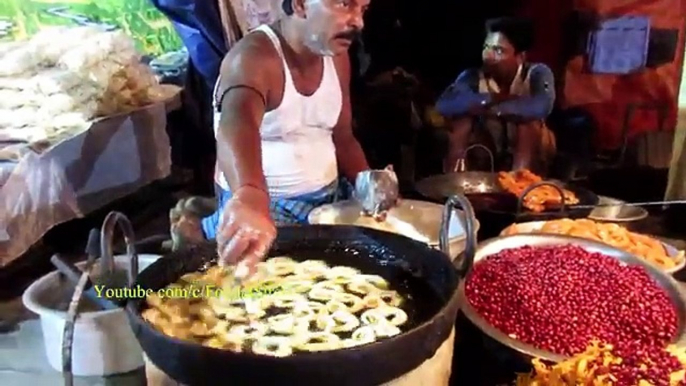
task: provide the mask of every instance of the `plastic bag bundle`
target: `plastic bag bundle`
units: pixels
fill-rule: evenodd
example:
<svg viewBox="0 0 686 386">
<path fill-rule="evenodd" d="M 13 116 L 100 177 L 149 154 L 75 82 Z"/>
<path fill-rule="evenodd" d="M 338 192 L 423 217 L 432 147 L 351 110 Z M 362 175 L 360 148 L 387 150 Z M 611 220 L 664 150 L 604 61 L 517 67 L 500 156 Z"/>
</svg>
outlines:
<svg viewBox="0 0 686 386">
<path fill-rule="evenodd" d="M 103 62 L 123 65 L 140 60 L 140 56 L 136 50 L 132 40 L 121 31 L 114 31 L 97 34 L 87 39 L 80 45 L 73 48 L 60 57 L 57 64 L 61 67 L 76 72 L 86 72 L 95 65 Z"/>
<path fill-rule="evenodd" d="M 70 132 L 76 133 L 87 129 L 93 119 L 128 112 L 162 100 L 165 96 L 152 70 L 141 62 L 141 55 L 136 49 L 133 40 L 122 31 L 107 31 L 97 27 L 55 27 L 42 30 L 27 42 L 0 44 L 0 130 L 0 135 L 16 136 L 18 127 L 28 132 L 20 138 L 35 138 L 42 135 L 46 138 L 63 138 Z"/>
<path fill-rule="evenodd" d="M 36 55 L 34 50 L 29 46 L 20 46 L 3 53 L 0 59 L 0 76 L 6 77 L 21 74 L 35 69 L 39 63 L 39 59 Z"/>
<path fill-rule="evenodd" d="M 36 109 L 29 107 L 22 107 L 22 108 L 7 110 L 0 110 L 0 127 L 21 127 L 28 126 L 34 123 L 36 118 Z"/>
<path fill-rule="evenodd" d="M 12 90 L 21 91 L 25 89 L 28 82 L 30 82 L 31 78 L 34 75 L 31 73 L 20 74 L 15 76 L 9 77 L 0 77 L 0 90 Z"/>
<path fill-rule="evenodd" d="M 58 93 L 64 93 L 84 82 L 83 78 L 76 73 L 56 68 L 51 68 L 40 72 L 29 80 L 25 85 L 25 90 L 28 90 L 37 94 L 41 94 L 46 96 Z"/>
<path fill-rule="evenodd" d="M 9 127 L 3 128 L 1 133 L 3 137 L 11 138 L 14 140 L 19 140 L 27 142 L 33 142 L 40 141 L 44 139 L 48 136 L 51 129 L 50 127 L 31 126 L 29 127 Z"/>
<path fill-rule="evenodd" d="M 117 63 L 106 61 L 96 63 L 82 72 L 84 76 L 100 88 L 103 92 L 111 88 L 113 83 L 121 82 L 122 81 L 116 78 L 118 73 L 122 70 L 123 66 Z"/>
<path fill-rule="evenodd" d="M 101 33 L 101 29 L 94 27 L 79 27 L 75 28 L 65 27 L 48 27 L 40 31 L 31 39 L 29 44 L 36 53 L 37 58 L 42 66 L 54 66 L 63 55 L 70 50 L 80 45 L 90 36 L 94 34 Z"/>
<path fill-rule="evenodd" d="M 63 128 L 78 127 L 84 124 L 88 120 L 85 114 L 79 111 L 75 111 L 62 114 L 54 117 L 53 127 L 58 128 Z"/>
<path fill-rule="evenodd" d="M 6 53 L 19 47 L 22 45 L 22 42 L 1 42 L 0 45 L 0 57 L 1 57 Z"/>
<path fill-rule="evenodd" d="M 0 109 L 16 109 L 24 106 L 28 106 L 35 105 L 41 99 L 36 98 L 34 94 L 29 92 L 9 89 L 0 89 Z"/>
<path fill-rule="evenodd" d="M 97 99 L 99 95 L 98 90 L 90 88 L 77 87 L 75 90 L 81 91 L 68 94 L 56 94 L 46 97 L 43 104 L 38 106 L 40 115 L 45 116 L 53 116 L 64 113 L 79 111 L 89 117 L 94 116 L 97 112 L 98 106 Z"/>
</svg>

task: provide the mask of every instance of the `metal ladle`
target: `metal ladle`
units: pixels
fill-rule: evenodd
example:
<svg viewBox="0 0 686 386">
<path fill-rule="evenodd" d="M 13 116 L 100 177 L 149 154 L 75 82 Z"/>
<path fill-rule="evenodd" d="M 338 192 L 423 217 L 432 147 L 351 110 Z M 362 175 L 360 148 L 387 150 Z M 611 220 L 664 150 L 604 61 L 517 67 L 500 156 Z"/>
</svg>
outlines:
<svg viewBox="0 0 686 386">
<path fill-rule="evenodd" d="M 361 172 L 356 176 L 354 197 L 360 203 L 365 213 L 374 217 L 379 217 L 392 208 L 397 204 L 399 197 L 398 177 L 391 167 L 388 167 L 380 170 L 369 170 Z"/>
</svg>

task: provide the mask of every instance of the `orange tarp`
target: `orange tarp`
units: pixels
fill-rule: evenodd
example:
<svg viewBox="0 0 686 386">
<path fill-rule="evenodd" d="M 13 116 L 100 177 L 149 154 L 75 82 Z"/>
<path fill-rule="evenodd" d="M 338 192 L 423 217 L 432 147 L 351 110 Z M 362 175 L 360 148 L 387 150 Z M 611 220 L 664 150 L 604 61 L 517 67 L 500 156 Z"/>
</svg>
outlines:
<svg viewBox="0 0 686 386">
<path fill-rule="evenodd" d="M 685 45 L 684 30 L 686 23 L 686 0 L 575 0 L 572 4 L 562 5 L 568 1 L 528 0 L 521 13 L 536 19 L 538 43 L 530 56 L 532 60 L 538 59 L 551 65 L 556 73 L 558 86 L 558 102 L 561 107 L 582 107 L 592 114 L 598 125 L 597 144 L 604 149 L 614 149 L 620 146 L 625 114 L 630 103 L 667 105 L 667 117 L 664 128 L 672 131 L 676 125 L 677 103 Z M 577 11 L 593 14 L 602 19 L 623 16 L 650 16 L 652 28 L 679 30 L 676 58 L 673 62 L 651 69 L 645 69 L 638 73 L 620 76 L 588 73 L 585 67 L 585 57 L 579 54 L 566 63 L 560 62 L 563 22 L 571 13 L 570 7 Z M 629 136 L 646 131 L 658 129 L 658 114 L 654 111 L 638 111 L 629 123 Z M 549 45 L 558 45 L 555 50 Z"/>
</svg>

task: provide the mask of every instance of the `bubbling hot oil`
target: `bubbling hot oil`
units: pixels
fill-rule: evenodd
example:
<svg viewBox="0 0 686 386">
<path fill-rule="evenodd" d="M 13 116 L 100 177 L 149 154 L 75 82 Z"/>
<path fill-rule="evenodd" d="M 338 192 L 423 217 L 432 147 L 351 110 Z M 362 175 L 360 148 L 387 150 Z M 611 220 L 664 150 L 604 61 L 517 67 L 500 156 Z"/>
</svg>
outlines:
<svg viewBox="0 0 686 386">
<path fill-rule="evenodd" d="M 428 283 L 412 274 L 399 268 L 392 262 L 364 253 L 347 248 L 326 250 L 323 256 L 321 251 L 299 251 L 294 257 L 295 262 L 320 261 L 324 256 L 329 270 L 338 267 L 354 268 L 359 271 L 359 275 L 378 275 L 387 281 L 387 292 L 395 294 L 402 302 L 398 307 L 407 319 L 386 336 L 377 336 L 374 342 L 411 330 L 427 320 L 439 309 L 439 299 Z M 294 337 L 290 334 L 277 331 L 262 331 L 270 318 L 287 317 L 293 313 L 293 309 L 289 307 L 280 307 L 272 304 L 259 310 L 259 317 L 236 321 L 235 315 L 224 315 L 214 312 L 216 318 L 214 326 L 223 325 L 231 332 L 233 327 L 241 329 L 241 337 L 234 336 L 234 344 L 228 345 L 219 338 L 215 331 L 214 336 L 198 326 L 195 333 L 180 333 L 175 330 L 169 319 L 175 319 L 179 326 L 184 326 L 190 331 L 199 323 L 206 323 L 207 313 L 188 313 L 183 317 L 169 315 L 165 318 L 165 312 L 169 312 L 162 303 L 155 304 L 148 299 L 148 305 L 152 307 L 145 311 L 143 316 L 158 329 L 175 337 L 214 347 L 244 352 L 253 353 L 256 342 L 263 340 L 266 350 L 278 350 L 278 343 L 270 349 L 268 340 L 280 341 Z M 309 334 L 314 338 L 324 332 L 314 319 L 309 321 L 306 329 L 299 330 L 298 339 Z M 336 337 L 335 341 L 351 342 L 356 329 L 345 331 L 337 331 L 333 333 Z M 359 327 L 364 327 L 363 314 L 371 308 L 365 307 L 350 313 L 359 321 Z M 206 300 L 200 299 L 186 300 L 186 308 L 201 308 Z M 325 349 L 310 349 L 295 345 L 289 355 L 313 351 L 328 351 Z M 330 349 L 341 349 L 361 345 L 357 344 L 336 343 L 331 345 Z M 322 284 L 328 280 L 326 274 L 312 279 L 312 285 Z M 210 267 L 203 272 L 193 273 L 199 276 L 206 275 L 217 268 Z M 234 305 L 241 306 L 245 312 L 249 301 Z M 264 264 L 268 265 L 272 259 L 268 259 Z M 345 293 L 353 294 L 346 288 Z M 222 334 L 232 334 L 226 330 Z"/>
</svg>

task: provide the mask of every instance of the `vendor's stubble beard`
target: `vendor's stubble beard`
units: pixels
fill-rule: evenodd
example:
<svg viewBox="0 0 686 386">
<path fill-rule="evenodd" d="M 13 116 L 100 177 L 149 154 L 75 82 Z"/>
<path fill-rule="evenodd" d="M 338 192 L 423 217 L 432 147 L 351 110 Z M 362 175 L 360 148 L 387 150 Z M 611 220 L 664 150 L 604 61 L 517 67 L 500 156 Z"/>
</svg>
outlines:
<svg viewBox="0 0 686 386">
<path fill-rule="evenodd" d="M 320 34 L 312 33 L 308 33 L 304 42 L 305 46 L 311 51 L 316 54 L 323 57 L 328 56 L 334 56 L 335 54 L 332 50 L 327 43 L 327 39 Z"/>
<path fill-rule="evenodd" d="M 300 43 L 313 54 L 319 56 L 334 56 L 335 54 L 331 49 L 327 43 L 327 41 L 323 34 L 319 34 L 309 31 L 307 25 L 304 25 L 301 20 L 291 20 L 285 21 L 282 19 L 277 22 L 277 27 L 283 35 L 284 31 L 284 23 L 289 22 L 291 28 L 295 28 L 300 36 L 304 36 Z"/>
</svg>

